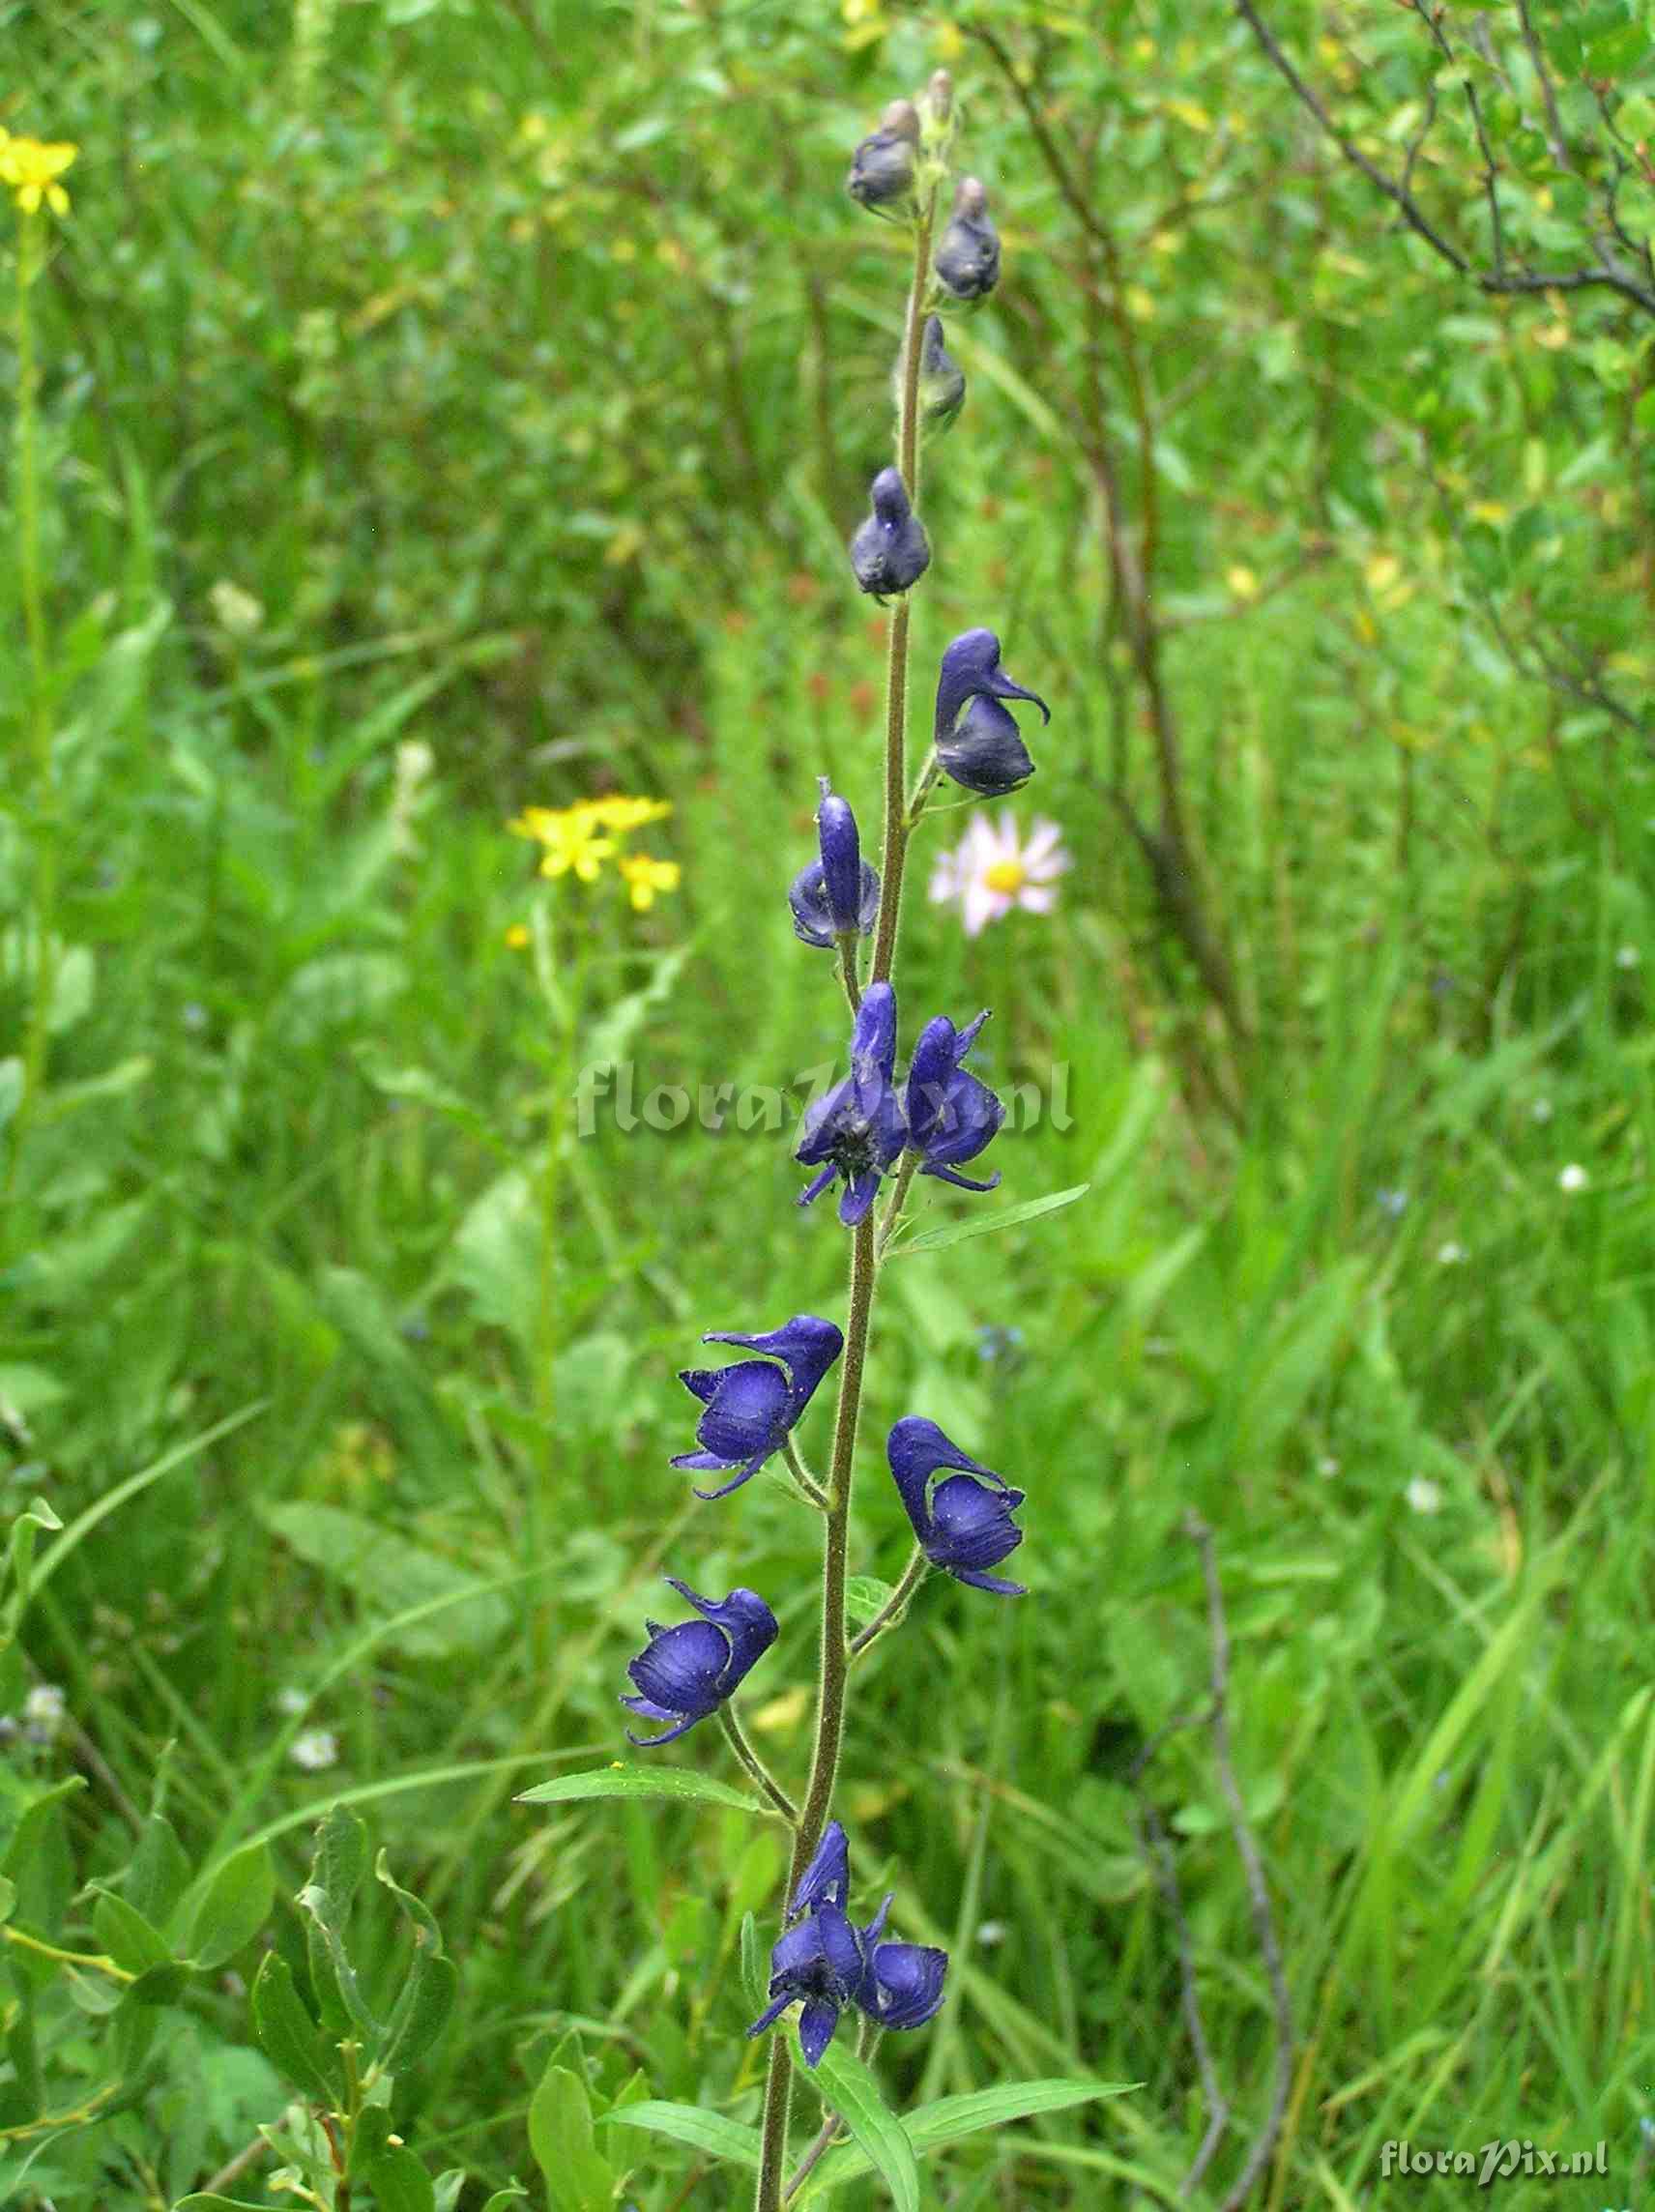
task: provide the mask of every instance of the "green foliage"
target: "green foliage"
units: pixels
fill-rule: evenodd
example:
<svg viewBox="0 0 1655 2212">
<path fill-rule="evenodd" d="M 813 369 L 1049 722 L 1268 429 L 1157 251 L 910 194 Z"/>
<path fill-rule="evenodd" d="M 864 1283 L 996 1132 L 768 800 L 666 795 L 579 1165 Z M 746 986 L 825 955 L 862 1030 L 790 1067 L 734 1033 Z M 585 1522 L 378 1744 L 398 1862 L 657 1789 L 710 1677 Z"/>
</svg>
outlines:
<svg viewBox="0 0 1655 2212">
<path fill-rule="evenodd" d="M 590 1806 L 617 1743 L 615 1697 L 659 1573 L 703 1560 L 711 1586 L 738 1556 L 664 1465 L 691 1429 L 675 1373 L 702 1329 L 833 1307 L 843 1253 L 798 1214 L 785 1140 L 623 1127 L 547 1106 L 590 1060 L 629 1061 L 640 1106 L 656 1083 L 764 1083 L 796 1100 L 844 1046 L 813 955 L 795 947 L 778 890 L 809 848 L 815 774 L 871 809 L 881 646 L 842 571 L 841 538 L 882 456 L 896 243 L 840 192 L 847 151 L 890 91 L 944 60 L 958 79 L 1006 243 L 1003 295 L 963 329 L 966 421 L 927 460 L 926 516 L 951 557 L 917 640 L 916 712 L 953 629 L 990 621 L 1052 699 L 1032 792 L 1010 811 L 1060 823 L 1074 861 L 1052 917 L 1019 914 L 968 942 L 938 908 L 910 947 L 924 1012 L 1000 1004 L 990 1073 L 1069 1091 L 1066 1131 L 1046 1119 L 998 1140 L 998 1211 L 922 1184 L 871 1374 L 854 1563 L 870 1618 L 907 1541 L 881 1481 L 879 1425 L 915 1408 L 1028 1489 L 1031 1600 L 1008 1620 L 929 1583 L 861 1674 L 848 1806 L 948 1947 L 959 1999 L 924 2041 L 880 2053 L 922 2191 L 980 2203 L 1091 2205 L 1121 2190 L 1168 2202 L 1206 2126 L 1179 2008 L 1178 1943 L 1141 1844 L 1130 1771 L 1145 1740 L 1200 1708 L 1209 1658 L 1201 1586 L 1176 1531 L 1193 1503 L 1216 1529 L 1232 1641 L 1234 1760 L 1260 1834 L 1303 2048 L 1270 2187 L 1281 2203 L 1361 2200 L 1379 2144 L 1607 2141 L 1605 2197 L 1634 2201 L 1648 2108 L 1645 1911 L 1655 1780 L 1644 1631 L 1655 1476 L 1650 1282 L 1649 318 L 1611 287 L 1485 289 L 1495 241 L 1470 81 L 1513 267 L 1587 267 L 1600 240 L 1637 272 L 1655 206 L 1641 147 L 1655 141 L 1646 22 L 1621 1 L 1531 10 L 1570 162 L 1514 10 L 1258 10 L 1344 133 L 1466 255 L 1463 279 L 1295 101 L 1234 9 L 978 10 L 1011 67 L 941 15 L 743 9 L 251 5 L 13 11 L 7 129 L 73 137 L 73 206 L 34 289 L 59 896 L 44 1086 L 22 1118 L 38 816 L 28 780 L 17 556 L 0 544 L 0 2200 L 276 2205 L 336 2182 L 322 2119 L 356 2097 L 361 2205 L 518 2202 L 566 2123 L 600 2201 L 663 2210 L 749 2139 L 760 2070 L 741 2031 L 761 2004 L 783 1840 L 739 1778 L 660 1765 Z M 1263 2122 L 1272 2090 L 1264 1998 L 1244 1879 L 1198 1734 L 1172 1738 L 1148 1773 L 1174 1844 L 1214 2062 L 1235 2115 L 1227 2157 Z M 682 887 L 644 914 L 536 884 L 510 814 L 605 789 L 660 793 Z M 1151 562 L 1181 797 L 1242 1017 L 1238 1042 L 1169 906 L 1147 696 L 1122 626 L 1108 523 Z M 781 1485 L 750 1487 L 740 1572 L 774 1593 L 784 1637 L 754 1685 L 754 1740 L 787 1771 L 807 1719 L 811 1557 Z M 809 2186 L 852 2212 L 891 2200 L 858 2142 Z M 998 2085 L 1021 2074 L 1077 2084 L 1020 2125 Z M 558 937 L 542 958 L 505 942 L 545 909 Z M 340 1801 L 372 1808 L 397 1884 Z"/>
</svg>

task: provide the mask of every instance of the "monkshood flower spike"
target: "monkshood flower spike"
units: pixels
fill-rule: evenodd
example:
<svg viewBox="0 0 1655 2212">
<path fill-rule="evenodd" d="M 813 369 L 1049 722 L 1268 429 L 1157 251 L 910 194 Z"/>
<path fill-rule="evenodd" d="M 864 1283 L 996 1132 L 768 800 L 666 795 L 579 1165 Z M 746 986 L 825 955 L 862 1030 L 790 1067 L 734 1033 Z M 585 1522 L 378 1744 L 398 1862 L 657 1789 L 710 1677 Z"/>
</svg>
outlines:
<svg viewBox="0 0 1655 2212">
<path fill-rule="evenodd" d="M 934 721 L 934 739 L 942 770 L 954 781 L 983 796 L 1000 796 L 1016 789 L 1032 774 L 1035 767 L 1022 741 L 1014 716 L 1001 702 L 1011 698 L 1036 704 L 1048 724 L 1052 716 L 1044 699 L 1009 680 L 1000 665 L 1000 642 L 994 631 L 979 627 L 958 635 L 944 650 L 941 662 Z"/>
<path fill-rule="evenodd" d="M 987 211 L 987 194 L 979 180 L 966 176 L 957 185 L 950 218 L 939 244 L 934 264 L 937 280 L 951 302 L 961 305 L 974 304 L 991 293 L 999 279 L 1001 252 L 999 236 Z"/>
<path fill-rule="evenodd" d="M 1001 1475 L 966 1455 L 933 1420 L 910 1415 L 895 1423 L 886 1441 L 890 1470 L 920 1548 L 930 1563 L 964 1583 L 998 1595 L 1027 1595 L 1026 1586 L 988 1573 L 1022 1543 L 1024 1532 L 1011 1518 L 1026 1494 L 1007 1485 Z M 933 1479 L 943 1469 L 954 1470 L 933 1488 Z"/>
<path fill-rule="evenodd" d="M 881 1940 L 892 1898 L 887 1895 L 871 1921 L 858 1929 L 844 1910 L 849 1887 L 848 1846 L 842 1826 L 831 1821 L 790 1904 L 787 1916 L 792 1923 L 773 1946 L 769 1993 L 771 2002 L 747 2030 L 750 2037 L 766 2031 L 795 2001 L 803 2004 L 798 2029 L 805 2066 L 815 2069 L 832 2037 L 842 2010 L 853 2004 L 880 2026 L 900 2029 L 921 2026 L 941 2008 L 948 1955 L 930 1946 Z"/>
<path fill-rule="evenodd" d="M 910 100 L 891 101 L 883 114 L 880 129 L 856 146 L 847 181 L 847 190 L 859 204 L 877 214 L 900 215 L 912 198 L 916 156 L 921 138 L 918 113 Z"/>
<path fill-rule="evenodd" d="M 888 983 L 875 983 L 865 992 L 856 1018 L 852 1045 L 852 1073 L 806 1110 L 795 1157 L 802 1165 L 821 1170 L 798 1198 L 799 1205 L 810 1205 L 839 1176 L 846 1185 L 839 1204 L 839 1219 L 847 1228 L 857 1225 L 872 1205 L 881 1179 L 904 1148 L 908 1128 L 893 1084 L 896 1020 L 895 995 Z"/>
<path fill-rule="evenodd" d="M 703 1596 L 682 1582 L 667 1576 L 669 1584 L 701 1615 L 700 1619 L 665 1627 L 652 1620 L 645 1623 L 652 1642 L 626 1666 L 637 1694 L 619 1700 L 643 1720 L 672 1723 L 662 1734 L 643 1737 L 627 1730 L 628 1740 L 640 1748 L 653 1748 L 676 1740 L 728 1699 L 778 1635 L 778 1622 L 765 1600 L 749 1588 L 738 1587 L 720 1602 Z"/>
<path fill-rule="evenodd" d="M 828 777 L 819 778 L 821 800 L 817 812 L 820 857 L 796 876 L 788 893 L 796 934 L 807 945 L 830 950 L 840 935 L 868 935 L 878 915 L 881 878 L 875 868 L 861 860 L 857 829 L 853 811 L 845 800 L 833 794 Z"/>
<path fill-rule="evenodd" d="M 1004 1107 L 994 1091 L 962 1066 L 989 1014 L 984 1010 L 961 1032 L 946 1017 L 939 1016 L 927 1025 L 914 1050 L 905 1095 L 909 1150 L 922 1154 L 920 1172 L 975 1193 L 990 1191 L 1002 1181 L 998 1172 L 982 1182 L 954 1172 L 984 1150 L 1004 1121 Z"/>
<path fill-rule="evenodd" d="M 901 471 L 888 465 L 874 478 L 870 492 L 872 512 L 852 537 L 849 552 L 852 568 L 860 590 L 879 598 L 907 592 L 930 565 L 930 548 L 923 527 L 913 512 Z"/>
<path fill-rule="evenodd" d="M 676 1469 L 730 1473 L 730 1479 L 714 1490 L 695 1492 L 703 1500 L 721 1498 L 747 1481 L 785 1441 L 843 1347 L 842 1332 L 832 1322 L 800 1314 L 769 1333 L 709 1332 L 702 1341 L 732 1345 L 764 1355 L 720 1369 L 681 1371 L 680 1379 L 705 1407 L 696 1430 L 699 1450 L 672 1458 Z"/>
</svg>

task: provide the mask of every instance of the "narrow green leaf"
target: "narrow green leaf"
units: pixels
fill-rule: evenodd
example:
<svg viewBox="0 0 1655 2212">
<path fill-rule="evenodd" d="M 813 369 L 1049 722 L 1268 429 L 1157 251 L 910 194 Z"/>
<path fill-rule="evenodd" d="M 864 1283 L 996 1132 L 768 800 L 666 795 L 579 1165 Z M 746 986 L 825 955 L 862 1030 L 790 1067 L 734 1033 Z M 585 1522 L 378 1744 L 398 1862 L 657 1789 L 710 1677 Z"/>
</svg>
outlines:
<svg viewBox="0 0 1655 2212">
<path fill-rule="evenodd" d="M 870 2069 L 851 2052 L 829 2044 L 812 2077 L 827 2106 L 839 2113 L 853 2138 L 888 2187 L 898 2212 L 919 2212 L 919 2175 L 914 2149 L 900 2121 L 887 2109 L 878 2082 Z"/>
<path fill-rule="evenodd" d="M 482 2212 L 508 2212 L 508 2208 L 513 2203 L 528 2200 L 528 2192 L 514 2182 L 494 2192 L 483 2205 Z"/>
<path fill-rule="evenodd" d="M 651 1769 L 616 1764 L 552 1779 L 518 1794 L 517 1801 L 528 1803 L 556 1803 L 606 1798 L 655 1799 L 714 1804 L 768 1818 L 780 1817 L 766 1803 L 728 1785 L 692 1770 L 663 1766 Z"/>
<path fill-rule="evenodd" d="M 550 2212 L 592 2212 L 592 2207 L 609 2204 L 614 2195 L 615 2175 L 595 2147 L 589 2096 L 584 2081 L 572 2071 L 557 2064 L 555 2052 L 536 2090 L 529 2109 L 530 2145 L 546 2184 Z"/>
<path fill-rule="evenodd" d="M 665 2137 L 709 2155 L 757 2170 L 761 2154 L 761 2139 L 757 2129 L 735 2121 L 717 2112 L 679 2103 L 648 2101 L 615 2108 L 598 2117 L 597 2126 L 623 2125 Z"/>
<path fill-rule="evenodd" d="M 254 2032 L 266 2055 L 285 2080 L 304 2095 L 333 2107 L 343 2094 L 343 2080 L 336 2061 L 298 1994 L 289 1965 L 277 1952 L 267 1953 L 250 1992 Z"/>
<path fill-rule="evenodd" d="M 1071 2078 L 1049 2078 L 940 2098 L 905 2115 L 902 2125 L 916 2154 L 939 2149 L 970 2135 L 1000 2127 L 1023 2118 L 1065 2110 L 1080 2104 L 1126 2094 L 1143 2084 L 1092 2082 Z M 852 2143 L 828 2154 L 800 2199 L 804 2202 L 868 2171 L 871 2164 L 859 2147 Z"/>
<path fill-rule="evenodd" d="M 266 2208 L 247 2199 L 235 2198 L 214 2192 L 196 2192 L 177 2201 L 172 2212 L 266 2212 Z"/>
<path fill-rule="evenodd" d="M 1068 1207 L 1086 1196 L 1091 1186 L 1089 1182 L 986 1213 L 975 1212 L 941 1228 L 898 1239 L 891 1244 L 888 1257 L 893 1258 L 918 1252 L 944 1249 L 967 1239 L 1014 1227 Z"/>
<path fill-rule="evenodd" d="M 209 1971 L 230 1960 L 257 1933 L 272 1909 L 275 1899 L 275 1877 L 268 1848 L 256 1843 L 237 1852 L 216 1872 L 195 1910 L 186 1947 L 194 1965 Z"/>
<path fill-rule="evenodd" d="M 326 1893 L 331 1902 L 334 1918 L 341 1919 L 354 1900 L 365 1873 L 367 1852 L 365 1824 L 344 1805 L 336 1802 L 330 1808 L 318 1829 L 312 1862 L 310 1884 Z"/>
<path fill-rule="evenodd" d="M 434 2043 L 446 2023 L 457 1996 L 458 1977 L 454 1964 L 445 1955 L 438 1924 L 422 1901 L 397 1884 L 389 1872 L 386 1853 L 382 1850 L 375 1863 L 375 1877 L 390 1890 L 413 1924 L 414 1950 L 408 1972 L 387 2022 L 385 2042 L 378 2059 L 388 2070 L 415 2063 Z"/>
<path fill-rule="evenodd" d="M 4 1876 L 0 1876 L 0 1925 L 4 1925 L 10 1918 L 15 1904 L 16 1892 L 15 1883 Z"/>
<path fill-rule="evenodd" d="M 742 1979 L 748 2001 L 757 2009 L 762 2010 L 768 2001 L 769 1973 L 754 1913 L 749 1910 L 743 1914 L 740 1935 L 740 1953 Z"/>
</svg>

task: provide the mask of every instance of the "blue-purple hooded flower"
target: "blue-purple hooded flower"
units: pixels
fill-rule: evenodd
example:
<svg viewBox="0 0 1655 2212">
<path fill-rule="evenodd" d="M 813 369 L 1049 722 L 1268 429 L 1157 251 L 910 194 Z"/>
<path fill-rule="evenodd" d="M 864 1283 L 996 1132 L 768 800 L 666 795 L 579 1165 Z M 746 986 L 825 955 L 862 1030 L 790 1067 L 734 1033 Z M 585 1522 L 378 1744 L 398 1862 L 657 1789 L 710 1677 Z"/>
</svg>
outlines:
<svg viewBox="0 0 1655 2212">
<path fill-rule="evenodd" d="M 820 1170 L 798 1203 L 809 1206 L 838 1176 L 844 1179 L 838 1218 L 852 1228 L 867 1214 L 883 1176 L 904 1148 L 907 1132 L 902 1107 L 893 1085 L 896 1021 L 895 996 L 888 983 L 875 983 L 864 993 L 854 1027 L 851 1074 L 806 1110 L 796 1157 L 800 1164 Z"/>
<path fill-rule="evenodd" d="M 798 873 L 789 890 L 795 931 L 801 941 L 819 948 L 832 949 L 839 935 L 869 933 L 878 915 L 881 880 L 875 868 L 861 860 L 857 828 L 850 803 L 833 793 L 828 777 L 820 777 L 821 798 L 816 816 L 819 837 L 819 858 Z"/>
<path fill-rule="evenodd" d="M 714 1490 L 695 1492 L 706 1500 L 722 1497 L 747 1481 L 785 1441 L 844 1346 L 837 1324 L 818 1317 L 798 1314 L 775 1331 L 760 1334 L 707 1332 L 702 1341 L 732 1345 L 764 1355 L 720 1369 L 681 1371 L 680 1379 L 704 1407 L 697 1428 L 698 1451 L 675 1456 L 670 1464 L 679 1469 L 728 1473 L 731 1478 Z"/>
<path fill-rule="evenodd" d="M 880 597 L 908 591 L 921 576 L 930 563 L 930 549 L 924 529 L 913 511 L 900 469 L 888 465 L 874 478 L 870 493 L 872 510 L 851 538 L 849 551 L 852 568 L 860 590 Z"/>
<path fill-rule="evenodd" d="M 990 294 L 999 280 L 1001 258 L 1000 239 L 987 211 L 987 194 L 979 180 L 967 176 L 958 182 L 949 220 L 939 243 L 934 263 L 937 279 L 949 300 L 961 305 L 972 305 Z"/>
<path fill-rule="evenodd" d="M 948 1018 L 940 1016 L 927 1025 L 914 1050 L 905 1093 L 909 1150 L 923 1154 L 921 1172 L 976 1193 L 995 1189 L 1001 1179 L 998 1172 L 983 1182 L 957 1174 L 956 1169 L 984 1150 L 1004 1121 L 1004 1107 L 993 1091 L 962 1065 L 988 1015 L 986 1010 L 959 1032 Z"/>
<path fill-rule="evenodd" d="M 847 190 L 859 204 L 878 214 L 911 203 L 920 133 L 919 115 L 911 102 L 897 99 L 886 106 L 879 130 L 857 145 L 847 179 Z"/>
<path fill-rule="evenodd" d="M 958 635 L 944 651 L 941 663 L 934 722 L 934 740 L 942 769 L 952 780 L 982 796 L 1000 796 L 1019 788 L 1034 771 L 1034 764 L 1022 741 L 1015 719 L 1002 701 L 1012 699 L 1035 703 L 1048 724 L 1051 712 L 1042 698 L 1010 681 L 1000 665 L 1000 641 L 993 631 L 981 626 Z"/>
<path fill-rule="evenodd" d="M 930 1563 L 971 1586 L 1003 1596 L 1027 1594 L 1025 1586 L 988 1573 L 1023 1542 L 1024 1533 L 1011 1517 L 1026 1494 L 1007 1485 L 1001 1475 L 966 1455 L 935 1422 L 920 1416 L 907 1416 L 892 1426 L 886 1444 L 891 1472 L 918 1543 Z M 942 1470 L 954 1470 L 939 1483 L 934 1479 Z"/>
<path fill-rule="evenodd" d="M 670 1724 L 662 1734 L 645 1737 L 626 1731 L 630 1742 L 649 1749 L 676 1740 L 728 1699 L 776 1638 L 779 1626 L 769 1605 L 754 1591 L 740 1586 L 719 1602 L 703 1596 L 671 1576 L 665 1579 L 702 1617 L 667 1627 L 652 1620 L 646 1623 L 651 1640 L 645 1650 L 626 1664 L 636 1693 L 619 1701 L 643 1719 Z"/>
<path fill-rule="evenodd" d="M 848 1845 L 841 1825 L 831 1821 L 790 1904 L 790 1925 L 773 1946 L 768 2006 L 747 2033 L 763 2033 L 792 2003 L 800 2002 L 799 2041 L 806 2067 L 815 2068 L 830 2041 L 843 2009 L 853 2004 L 880 2025 L 896 2029 L 917 2027 L 933 2017 L 941 2006 L 948 1956 L 938 1948 L 881 1939 L 892 1899 L 887 1895 L 871 1921 L 858 1929 L 844 1909 L 849 1887 Z"/>
</svg>

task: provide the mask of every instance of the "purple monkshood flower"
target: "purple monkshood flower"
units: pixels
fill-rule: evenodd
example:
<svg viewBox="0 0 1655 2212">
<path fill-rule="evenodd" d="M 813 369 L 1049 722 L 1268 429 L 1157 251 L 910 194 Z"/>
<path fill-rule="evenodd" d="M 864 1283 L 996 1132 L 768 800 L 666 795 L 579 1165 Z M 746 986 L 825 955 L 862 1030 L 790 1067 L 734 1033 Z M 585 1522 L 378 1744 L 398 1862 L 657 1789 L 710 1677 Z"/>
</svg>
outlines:
<svg viewBox="0 0 1655 2212">
<path fill-rule="evenodd" d="M 936 1423 L 919 1416 L 907 1416 L 893 1425 L 886 1443 L 890 1469 L 919 1545 L 928 1560 L 960 1581 L 999 1595 L 1027 1595 L 1025 1586 L 985 1572 L 1004 1559 L 1023 1540 L 1024 1532 L 1011 1518 L 1026 1494 L 1007 1485 L 1002 1476 L 964 1454 Z M 932 1488 L 933 1477 L 943 1469 L 957 1470 Z"/>
<path fill-rule="evenodd" d="M 778 1635 L 778 1623 L 767 1603 L 750 1588 L 736 1588 L 720 1603 L 700 1595 L 682 1582 L 667 1576 L 668 1583 L 703 1617 L 668 1627 L 651 1620 L 645 1623 L 652 1642 L 626 1666 L 637 1694 L 619 1701 L 643 1719 L 673 1723 L 665 1732 L 649 1738 L 626 1732 L 630 1743 L 650 1749 L 676 1740 L 728 1699 Z"/>
<path fill-rule="evenodd" d="M 978 302 L 993 290 L 1000 276 L 1001 250 L 998 233 L 987 212 L 987 194 L 979 180 L 965 176 L 956 187 L 950 218 L 938 247 L 934 264 L 937 279 L 952 304 L 969 305 Z"/>
<path fill-rule="evenodd" d="M 773 1946 L 768 2007 L 747 2031 L 753 2037 L 768 2029 L 795 2001 L 803 2003 L 798 2030 L 806 2067 L 815 2068 L 832 2037 L 842 2009 L 853 2003 L 880 2026 L 902 2030 L 920 2026 L 941 2009 L 947 1953 L 933 1947 L 880 1939 L 893 1897 L 887 1895 L 871 1921 L 858 1929 L 844 1910 L 849 1888 L 848 1842 L 841 1824 L 831 1821 L 787 1909 L 788 1927 Z"/>
<path fill-rule="evenodd" d="M 828 778 L 819 777 L 821 799 L 817 812 L 820 857 L 797 875 L 788 892 L 796 934 L 810 946 L 831 949 L 838 936 L 853 933 L 868 935 L 878 913 L 881 878 L 871 865 L 861 861 L 857 823 L 848 801 L 832 793 Z"/>
<path fill-rule="evenodd" d="M 871 514 L 858 528 L 850 541 L 850 562 L 860 590 L 878 597 L 907 592 L 924 572 L 930 563 L 930 549 L 923 527 L 914 514 L 900 469 L 889 465 L 877 474 L 871 487 Z"/>
<path fill-rule="evenodd" d="M 730 1344 L 767 1356 L 717 1369 L 681 1371 L 680 1379 L 705 1406 L 697 1427 L 698 1451 L 673 1457 L 674 1468 L 703 1471 L 735 1470 L 721 1488 L 695 1492 L 703 1499 L 718 1499 L 747 1481 L 783 1443 L 802 1413 L 819 1384 L 843 1349 L 843 1334 L 831 1321 L 798 1314 L 780 1328 L 766 1334 L 708 1332 L 703 1342 Z"/>
<path fill-rule="evenodd" d="M 942 768 L 954 781 L 983 796 L 999 796 L 1016 789 L 1034 772 L 1034 765 L 1022 741 L 1016 722 L 1002 701 L 1012 698 L 1036 704 L 1049 724 L 1051 712 L 1042 698 L 1011 682 L 1000 666 L 1000 640 L 990 629 L 979 627 L 956 636 L 942 655 L 934 723 L 934 739 Z"/>
<path fill-rule="evenodd" d="M 959 1032 L 948 1018 L 940 1015 L 927 1025 L 915 1047 L 906 1088 L 905 1108 L 909 1126 L 908 1149 L 924 1156 L 920 1172 L 976 1193 L 994 1189 L 1002 1179 L 998 1172 L 984 1182 L 966 1178 L 954 1171 L 985 1149 L 1004 1120 L 1004 1107 L 996 1094 L 962 1065 L 988 1015 L 986 1010 Z"/>
<path fill-rule="evenodd" d="M 897 99 L 886 106 L 879 130 L 857 145 L 847 179 L 848 192 L 870 212 L 883 213 L 896 202 L 905 208 L 911 200 L 920 130 L 918 114 L 911 102 Z"/>
<path fill-rule="evenodd" d="M 851 1054 L 852 1073 L 806 1111 L 795 1158 L 801 1164 L 821 1170 L 799 1198 L 799 1205 L 809 1205 L 840 1175 L 846 1185 L 839 1204 L 839 1218 L 846 1227 L 859 1223 L 872 1205 L 881 1178 L 902 1150 L 908 1134 L 902 1107 L 893 1086 L 896 1018 L 895 995 L 888 983 L 875 983 L 865 992 L 856 1018 Z"/>
</svg>

